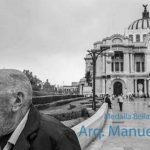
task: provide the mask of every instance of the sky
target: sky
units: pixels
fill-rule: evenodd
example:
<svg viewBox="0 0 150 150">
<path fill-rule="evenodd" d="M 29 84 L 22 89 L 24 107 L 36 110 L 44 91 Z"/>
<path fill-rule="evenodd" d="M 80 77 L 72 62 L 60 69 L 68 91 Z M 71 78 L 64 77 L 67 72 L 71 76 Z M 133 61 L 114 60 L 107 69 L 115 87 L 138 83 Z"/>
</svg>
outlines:
<svg viewBox="0 0 150 150">
<path fill-rule="evenodd" d="M 93 43 L 101 40 L 106 37 L 117 33 L 122 34 L 124 33 L 124 29 L 128 27 L 133 21 L 142 17 L 143 8 L 141 4 L 149 4 L 148 9 L 150 11 L 150 4 L 149 0 L 0 0 L 0 68 L 11 68 L 23 71 L 24 69 L 32 71 L 34 75 L 44 81 L 48 78 L 51 84 L 60 85 L 69 85 L 73 82 L 78 81 L 85 76 L 85 63 L 84 58 L 88 49 L 93 49 Z"/>
</svg>

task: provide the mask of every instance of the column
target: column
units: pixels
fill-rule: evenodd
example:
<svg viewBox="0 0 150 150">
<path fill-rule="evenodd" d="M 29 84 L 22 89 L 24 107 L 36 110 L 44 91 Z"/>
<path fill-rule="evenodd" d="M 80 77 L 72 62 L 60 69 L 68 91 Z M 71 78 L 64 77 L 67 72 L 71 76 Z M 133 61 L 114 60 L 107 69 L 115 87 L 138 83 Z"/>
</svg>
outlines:
<svg viewBox="0 0 150 150">
<path fill-rule="evenodd" d="M 148 94 L 150 98 L 150 80 L 148 80 Z"/>
<path fill-rule="evenodd" d="M 115 63 L 113 61 L 113 72 L 115 72 Z"/>
<path fill-rule="evenodd" d="M 83 88 L 84 84 L 81 84 L 81 93 L 83 96 Z"/>
<path fill-rule="evenodd" d="M 105 56 L 102 56 L 102 62 L 103 68 L 102 66 L 103 69 L 103 73 L 105 73 Z"/>
<path fill-rule="evenodd" d="M 137 96 L 137 79 L 135 79 L 135 96 Z"/>
<path fill-rule="evenodd" d="M 145 72 L 149 72 L 150 70 L 150 60 L 149 57 L 150 59 L 150 54 L 149 53 L 145 53 Z"/>
<path fill-rule="evenodd" d="M 132 79 L 132 89 L 131 93 L 134 93 L 134 79 Z"/>
<path fill-rule="evenodd" d="M 143 34 L 140 34 L 140 42 L 143 42 Z"/>
<path fill-rule="evenodd" d="M 129 53 L 124 53 L 124 71 L 125 73 L 129 73 Z"/>
<path fill-rule="evenodd" d="M 102 79 L 102 94 L 105 94 L 105 79 Z"/>
<path fill-rule="evenodd" d="M 136 36 L 134 34 L 133 36 L 133 42 L 137 41 L 136 40 Z"/>
<path fill-rule="evenodd" d="M 130 57 L 130 61 L 131 73 L 133 72 L 133 55 L 132 57 L 133 54 L 131 52 Z"/>
<path fill-rule="evenodd" d="M 147 82 L 146 81 L 148 80 L 144 79 L 144 93 L 146 97 L 147 95 Z"/>
<path fill-rule="evenodd" d="M 109 57 L 105 56 L 105 72 L 107 76 L 108 70 L 108 63 L 107 62 L 108 58 Z"/>
<path fill-rule="evenodd" d="M 96 79 L 96 84 L 95 88 L 96 90 L 95 91 L 97 96 L 100 96 L 101 91 L 100 93 L 101 89 L 101 79 Z"/>
<path fill-rule="evenodd" d="M 108 63 L 107 61 L 110 61 L 111 57 L 106 57 L 106 69 L 106 73 L 109 74 L 111 73 L 111 63 Z"/>
<path fill-rule="evenodd" d="M 83 95 L 82 86 L 82 84 L 80 84 L 79 87 L 79 91 L 80 95 Z"/>
<path fill-rule="evenodd" d="M 145 63 L 145 71 L 146 73 L 148 68 L 147 64 L 148 66 L 147 61 L 147 54 L 145 52 L 145 61 L 144 59 Z"/>
<path fill-rule="evenodd" d="M 100 76 L 101 72 L 100 73 L 101 69 L 101 60 L 99 55 L 96 62 L 96 76 Z"/>
<path fill-rule="evenodd" d="M 135 72 L 135 57 L 133 53 L 132 56 L 132 71 Z"/>
</svg>

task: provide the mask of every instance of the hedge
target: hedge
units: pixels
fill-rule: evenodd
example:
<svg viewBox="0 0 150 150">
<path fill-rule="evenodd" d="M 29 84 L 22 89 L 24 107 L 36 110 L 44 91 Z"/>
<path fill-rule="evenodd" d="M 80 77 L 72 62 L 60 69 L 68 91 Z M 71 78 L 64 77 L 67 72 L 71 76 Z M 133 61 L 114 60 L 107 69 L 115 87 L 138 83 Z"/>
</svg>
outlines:
<svg viewBox="0 0 150 150">
<path fill-rule="evenodd" d="M 49 103 L 41 104 L 33 104 L 35 105 L 37 109 L 41 110 L 46 109 L 50 107 L 53 107 L 60 106 L 76 101 L 78 101 L 83 100 L 88 98 L 82 97 L 77 97 L 79 98 L 74 98 L 61 100 Z"/>
<path fill-rule="evenodd" d="M 65 99 L 75 98 L 80 97 L 84 97 L 81 95 L 58 95 L 56 96 L 45 96 L 33 97 L 32 101 L 34 105 L 43 104 L 51 103 L 54 102 Z"/>
</svg>

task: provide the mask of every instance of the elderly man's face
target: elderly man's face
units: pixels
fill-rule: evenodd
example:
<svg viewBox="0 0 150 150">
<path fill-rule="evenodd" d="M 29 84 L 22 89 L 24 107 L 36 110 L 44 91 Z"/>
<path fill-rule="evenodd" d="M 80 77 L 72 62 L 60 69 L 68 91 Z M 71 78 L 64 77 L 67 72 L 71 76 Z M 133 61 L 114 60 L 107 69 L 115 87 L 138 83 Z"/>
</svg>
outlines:
<svg viewBox="0 0 150 150">
<path fill-rule="evenodd" d="M 32 88 L 30 82 L 26 76 L 25 75 L 25 74 L 20 71 L 12 69 L 0 69 L 0 136 L 2 136 L 8 134 L 14 130 L 17 126 L 22 118 L 25 114 L 24 114 L 28 108 L 31 103 L 32 97 Z"/>
<path fill-rule="evenodd" d="M 0 91 L 0 136 L 2 136 L 10 133 L 11 132 L 12 132 L 13 127 L 15 123 L 14 114 L 14 112 L 12 112 L 12 105 L 11 101 L 12 103 L 15 99 L 15 95 L 12 94 L 5 91 Z"/>
</svg>

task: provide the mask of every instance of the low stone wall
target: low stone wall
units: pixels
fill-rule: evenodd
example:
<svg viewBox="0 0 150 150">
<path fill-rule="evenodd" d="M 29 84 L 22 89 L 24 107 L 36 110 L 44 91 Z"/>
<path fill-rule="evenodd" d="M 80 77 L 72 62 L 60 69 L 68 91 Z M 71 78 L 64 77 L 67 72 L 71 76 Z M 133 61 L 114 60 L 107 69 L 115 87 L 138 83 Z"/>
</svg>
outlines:
<svg viewBox="0 0 150 150">
<path fill-rule="evenodd" d="M 82 122 L 76 126 L 72 128 L 75 132 L 78 138 L 79 142 L 81 146 L 81 149 L 84 150 L 90 143 L 91 141 L 92 143 L 93 138 L 96 138 L 93 136 L 84 136 L 80 135 L 81 128 L 84 127 L 86 130 L 88 135 L 88 130 L 91 129 L 103 129 L 104 123 L 105 123 L 105 119 L 104 115 L 107 113 L 108 109 L 108 107 L 106 103 L 104 103 L 100 108 L 93 116 Z"/>
</svg>

